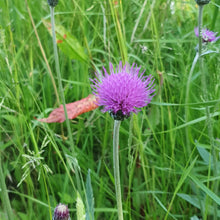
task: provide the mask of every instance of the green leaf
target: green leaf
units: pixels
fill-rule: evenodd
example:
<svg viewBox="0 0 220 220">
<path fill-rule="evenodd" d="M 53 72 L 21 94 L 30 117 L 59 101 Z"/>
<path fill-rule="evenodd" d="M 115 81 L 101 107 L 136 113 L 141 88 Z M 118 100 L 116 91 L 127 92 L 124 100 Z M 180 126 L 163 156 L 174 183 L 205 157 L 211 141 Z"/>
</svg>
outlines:
<svg viewBox="0 0 220 220">
<path fill-rule="evenodd" d="M 178 193 L 177 195 L 194 206 L 199 209 L 201 208 L 200 205 L 198 196 L 194 195 L 189 195 L 182 193 Z"/>
<path fill-rule="evenodd" d="M 63 53 L 71 59 L 75 59 L 83 62 L 87 62 L 88 61 L 88 57 L 86 53 L 85 54 L 84 49 L 76 38 L 67 31 L 64 27 L 60 25 L 56 25 L 55 27 L 56 33 L 57 44 Z M 43 19 L 43 23 L 48 30 L 51 36 L 52 36 L 51 26 L 52 25 L 44 20 Z"/>
<path fill-rule="evenodd" d="M 210 149 L 210 146 L 199 144 L 201 143 L 196 142 L 196 146 L 199 153 L 205 163 L 206 164 L 208 165 L 211 161 L 211 165 L 213 165 L 213 156 L 209 154 L 211 153 L 207 151 L 206 148 L 209 149 Z"/>
<path fill-rule="evenodd" d="M 207 195 L 214 201 L 219 205 L 220 205 L 220 198 L 206 186 L 196 177 L 193 175 L 191 174 L 189 175 L 190 177 L 197 186 Z"/>
<path fill-rule="evenodd" d="M 189 167 L 185 167 L 183 171 L 182 170 L 182 175 L 179 181 L 173 194 L 173 196 L 170 202 L 167 213 L 166 214 L 165 218 L 166 220 L 173 204 L 175 197 L 177 194 L 177 193 L 183 184 L 185 180 L 190 174 L 190 173 L 194 166 L 197 159 L 197 156 L 192 162 Z"/>
<path fill-rule="evenodd" d="M 17 211 L 17 215 L 21 218 L 20 219 L 24 220 L 28 220 L 29 218 L 27 214 L 26 213 L 18 212 Z M 0 216 L 1 218 L 1 214 Z"/>
<path fill-rule="evenodd" d="M 63 203 L 68 204 L 72 204 L 75 200 L 74 201 L 75 198 L 70 195 L 66 193 L 61 192 L 63 193 L 58 192 L 59 195 L 61 200 L 62 200 Z"/>
<path fill-rule="evenodd" d="M 194 215 L 194 216 L 191 217 L 190 220 L 199 220 L 199 218 L 198 217 Z"/>
</svg>

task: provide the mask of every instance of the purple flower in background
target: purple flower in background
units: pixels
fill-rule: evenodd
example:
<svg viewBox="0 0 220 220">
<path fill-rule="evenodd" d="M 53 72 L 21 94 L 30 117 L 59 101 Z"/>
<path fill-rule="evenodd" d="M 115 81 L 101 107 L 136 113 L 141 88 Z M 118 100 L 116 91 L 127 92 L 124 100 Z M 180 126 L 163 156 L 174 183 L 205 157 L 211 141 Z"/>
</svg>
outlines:
<svg viewBox="0 0 220 220">
<path fill-rule="evenodd" d="M 54 211 L 53 220 L 71 220 L 69 215 L 69 211 L 67 205 L 63 204 L 62 205 L 61 203 L 57 205 Z"/>
<path fill-rule="evenodd" d="M 147 76 L 143 76 L 144 72 L 140 73 L 140 67 L 137 67 L 134 63 L 131 67 L 129 64 L 122 65 L 121 61 L 114 72 L 112 64 L 110 62 L 110 75 L 107 71 L 103 66 L 104 74 L 102 73 L 100 74 L 96 73 L 96 77 L 94 80 L 90 80 L 94 83 L 92 84 L 93 93 L 97 98 L 99 106 L 104 106 L 103 112 L 109 111 L 112 117 L 116 120 L 122 120 L 125 118 L 129 117 L 131 112 L 137 113 L 138 109 L 143 107 L 150 103 L 155 91 L 153 83 L 155 83 L 151 75 Z"/>
<path fill-rule="evenodd" d="M 206 43 L 209 42 L 217 41 L 220 37 L 220 36 L 216 37 L 217 33 L 218 32 L 213 32 L 207 29 L 207 28 L 203 28 L 205 29 L 202 29 L 202 41 Z M 197 26 L 194 30 L 196 36 L 199 37 L 199 30 Z"/>
</svg>

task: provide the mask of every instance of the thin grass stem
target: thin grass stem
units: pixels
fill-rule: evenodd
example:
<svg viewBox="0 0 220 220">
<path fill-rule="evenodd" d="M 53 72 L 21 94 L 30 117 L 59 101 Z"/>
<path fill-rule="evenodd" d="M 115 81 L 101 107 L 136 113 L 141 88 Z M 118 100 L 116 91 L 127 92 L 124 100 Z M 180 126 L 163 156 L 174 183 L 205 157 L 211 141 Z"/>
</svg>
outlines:
<svg viewBox="0 0 220 220">
<path fill-rule="evenodd" d="M 50 7 L 51 15 L 51 24 L 52 28 L 53 44 L 55 60 L 55 64 L 57 75 L 58 82 L 60 95 L 64 110 L 67 128 L 68 132 L 68 136 L 69 138 L 72 151 L 74 157 L 76 158 L 76 153 L 74 145 L 70 124 L 68 117 L 66 106 L 65 98 L 64 96 L 64 92 L 62 84 L 60 68 L 59 64 L 59 60 L 57 48 L 55 30 L 54 11 L 54 7 Z M 80 193 L 81 191 L 81 187 L 80 180 L 78 172 L 78 167 L 75 165 L 74 165 L 76 177 L 77 183 L 77 187 L 79 191 Z"/>
<path fill-rule="evenodd" d="M 7 191 L 7 188 L 5 182 L 5 178 L 3 173 L 1 157 L 1 153 L 0 156 L 0 183 L 2 202 L 3 205 L 8 217 L 8 220 L 14 220 L 14 216 L 12 210 L 9 198 Z"/>
<path fill-rule="evenodd" d="M 33 19 L 29 6 L 27 0 L 25 0 L 26 5 L 29 16 L 35 33 L 36 39 L 37 37 L 38 44 L 40 49 L 45 62 L 50 76 L 51 80 L 54 90 L 57 100 L 58 105 L 60 105 L 60 102 L 58 93 L 54 77 L 53 76 L 51 69 L 49 65 L 48 60 L 46 56 L 45 52 L 41 43 L 40 38 L 37 31 L 36 26 Z"/>
<path fill-rule="evenodd" d="M 206 78 L 206 74 L 204 71 L 204 60 L 202 56 L 202 23 L 203 9 L 203 5 L 199 5 L 198 28 L 199 26 L 199 47 L 198 51 L 199 55 L 199 67 L 201 75 L 201 83 L 203 90 L 204 100 L 207 101 L 208 99 L 207 82 Z M 218 174 L 217 167 L 217 158 L 215 150 L 213 132 L 213 128 L 210 115 L 210 111 L 209 106 L 206 106 L 205 108 L 207 119 L 206 121 L 208 126 L 208 134 L 210 142 L 212 157 L 213 155 L 213 173 L 216 178 Z M 216 220 L 217 220 L 218 216 L 217 215 L 217 205 L 214 201 L 213 208 L 214 208 L 213 219 Z M 216 193 L 217 195 L 218 189 L 218 181 L 214 182 L 214 193 Z"/>
<path fill-rule="evenodd" d="M 117 8 L 116 6 L 115 8 L 113 1 L 109 1 L 111 12 L 111 14 L 113 18 L 113 21 L 114 23 L 117 36 L 119 47 L 122 58 L 122 60 L 123 64 L 127 62 L 128 60 L 128 56 L 127 52 L 126 41 L 125 37 L 123 33 L 123 24 L 122 20 L 120 21 L 118 14 L 119 14 Z M 121 9 L 121 20 L 123 15 L 122 11 L 122 8 Z M 122 7 L 121 3 L 121 0 L 120 3 L 120 7 Z"/>
<path fill-rule="evenodd" d="M 217 19 L 219 12 L 219 6 L 218 8 L 216 4 L 215 7 L 212 20 L 211 29 L 214 29 Z"/>
</svg>

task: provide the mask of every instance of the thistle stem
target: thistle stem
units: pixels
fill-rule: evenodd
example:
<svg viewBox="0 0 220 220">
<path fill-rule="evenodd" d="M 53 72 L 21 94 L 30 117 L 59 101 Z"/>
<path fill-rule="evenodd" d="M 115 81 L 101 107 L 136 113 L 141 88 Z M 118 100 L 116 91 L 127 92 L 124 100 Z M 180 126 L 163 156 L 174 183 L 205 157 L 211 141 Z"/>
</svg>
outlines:
<svg viewBox="0 0 220 220">
<path fill-rule="evenodd" d="M 199 56 L 198 52 L 197 52 L 194 58 L 190 71 L 187 82 L 186 89 L 185 106 L 185 122 L 187 123 L 189 119 L 189 106 L 188 108 L 189 99 L 190 83 L 191 85 L 192 74 L 194 70 L 196 64 L 198 60 Z M 189 137 L 189 127 L 187 126 L 185 130 L 186 130 L 186 137 L 187 153 L 187 157 L 189 157 L 191 153 Z"/>
<path fill-rule="evenodd" d="M 113 141 L 113 158 L 114 174 L 115 184 L 116 198 L 117 202 L 118 216 L 118 220 L 123 220 L 123 211 L 122 207 L 121 192 L 120 178 L 119 161 L 119 130 L 121 121 L 115 120 L 114 119 L 114 124 Z"/>
<path fill-rule="evenodd" d="M 65 98 L 64 96 L 64 92 L 61 79 L 61 75 L 59 63 L 59 59 L 58 55 L 56 39 L 55 30 L 54 11 L 54 7 L 50 7 L 51 15 L 52 36 L 53 40 L 53 45 L 55 61 L 55 65 L 56 69 L 58 82 L 60 95 L 64 110 L 68 134 L 68 135 L 70 142 L 71 147 L 72 145 L 73 156 L 76 157 L 76 151 L 75 153 L 74 143 L 71 130 L 70 123 L 68 117 L 66 106 Z M 77 187 L 79 191 L 81 191 L 80 178 L 79 179 L 78 169 L 76 165 L 74 165 L 75 172 L 77 181 Z"/>
<path fill-rule="evenodd" d="M 202 19 L 203 9 L 203 5 L 199 5 L 199 11 L 198 22 L 199 38 L 199 46 L 198 50 L 199 56 L 200 72 L 201 71 L 203 70 L 200 68 L 204 67 L 202 65 L 202 56 L 201 58 L 202 50 Z M 202 78 L 205 77 L 204 75 Z"/>
<path fill-rule="evenodd" d="M 202 21 L 203 5 L 199 5 L 198 28 L 199 26 L 199 51 L 198 49 L 199 57 L 199 67 L 201 75 L 201 83 L 204 93 L 204 100 L 207 101 L 208 99 L 207 85 L 206 78 L 206 74 L 204 71 L 204 60 L 202 56 Z M 217 156 L 215 150 L 213 132 L 213 128 L 210 115 L 210 111 L 209 106 L 207 106 L 205 107 L 207 120 L 206 120 L 208 127 L 208 134 L 210 141 L 211 151 L 213 159 L 213 171 L 214 177 L 217 177 L 218 173 L 217 168 Z M 218 204 L 214 203 L 214 220 L 217 220 L 217 205 Z M 218 181 L 215 181 L 214 184 L 214 193 L 218 194 Z"/>
</svg>

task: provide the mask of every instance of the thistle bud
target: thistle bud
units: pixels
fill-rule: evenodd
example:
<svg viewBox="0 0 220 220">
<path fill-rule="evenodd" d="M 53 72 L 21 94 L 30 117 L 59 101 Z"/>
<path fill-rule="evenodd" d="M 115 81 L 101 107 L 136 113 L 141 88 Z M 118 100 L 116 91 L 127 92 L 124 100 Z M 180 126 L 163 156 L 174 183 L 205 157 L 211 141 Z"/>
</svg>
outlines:
<svg viewBox="0 0 220 220">
<path fill-rule="evenodd" d="M 59 203 L 61 204 L 57 205 L 54 211 L 53 219 L 51 220 L 71 220 L 69 215 L 69 211 L 67 205 Z"/>
<path fill-rule="evenodd" d="M 54 7 L 58 4 L 58 0 L 47 0 L 49 5 L 49 6 Z"/>
<path fill-rule="evenodd" d="M 122 121 L 125 119 L 129 118 L 130 114 L 131 113 L 129 113 L 125 115 L 123 113 L 121 110 L 118 110 L 115 114 L 114 112 L 110 110 L 109 112 L 111 117 L 115 120 Z"/>
<path fill-rule="evenodd" d="M 204 5 L 209 3 L 211 1 L 209 0 L 195 0 L 198 5 Z"/>
</svg>

